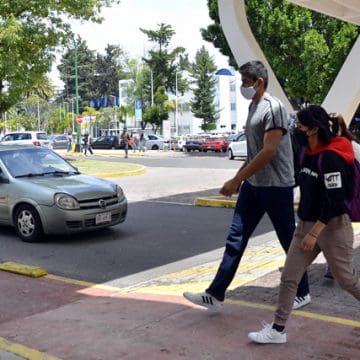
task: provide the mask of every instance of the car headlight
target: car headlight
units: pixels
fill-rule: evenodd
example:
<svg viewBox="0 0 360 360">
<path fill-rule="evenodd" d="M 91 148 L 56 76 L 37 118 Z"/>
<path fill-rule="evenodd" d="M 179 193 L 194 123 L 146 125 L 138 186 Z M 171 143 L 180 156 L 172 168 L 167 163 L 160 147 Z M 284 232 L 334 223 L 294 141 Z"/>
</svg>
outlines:
<svg viewBox="0 0 360 360">
<path fill-rule="evenodd" d="M 80 207 L 78 201 L 73 197 L 67 194 L 63 193 L 59 193 L 55 195 L 54 199 L 55 203 L 59 208 L 67 210 L 72 210 L 79 209 Z"/>
<path fill-rule="evenodd" d="M 121 201 L 123 200 L 125 196 L 123 191 L 121 187 L 118 185 L 116 185 L 116 188 L 117 196 L 120 202 Z"/>
</svg>

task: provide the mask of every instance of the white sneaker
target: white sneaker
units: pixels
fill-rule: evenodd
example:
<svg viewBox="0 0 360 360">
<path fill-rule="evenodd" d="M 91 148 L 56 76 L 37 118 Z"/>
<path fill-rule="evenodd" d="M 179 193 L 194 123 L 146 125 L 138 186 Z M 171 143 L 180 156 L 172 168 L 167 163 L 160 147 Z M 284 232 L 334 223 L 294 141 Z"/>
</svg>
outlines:
<svg viewBox="0 0 360 360">
<path fill-rule="evenodd" d="M 257 332 L 252 332 L 248 334 L 248 338 L 252 341 L 258 343 L 264 344 L 269 343 L 273 343 L 278 344 L 287 342 L 287 335 L 285 331 L 280 332 L 272 328 L 272 324 L 263 323 L 263 329 Z"/>
<path fill-rule="evenodd" d="M 184 292 L 183 295 L 187 300 L 197 305 L 199 305 L 205 307 L 210 310 L 214 311 L 218 311 L 222 309 L 223 303 L 215 298 L 209 294 L 205 292 L 201 293 L 198 293 Z"/>
<path fill-rule="evenodd" d="M 295 298 L 293 306 L 294 311 L 295 310 L 300 308 L 310 303 L 311 302 L 311 298 L 310 294 L 308 294 L 303 297 L 295 297 Z"/>
</svg>

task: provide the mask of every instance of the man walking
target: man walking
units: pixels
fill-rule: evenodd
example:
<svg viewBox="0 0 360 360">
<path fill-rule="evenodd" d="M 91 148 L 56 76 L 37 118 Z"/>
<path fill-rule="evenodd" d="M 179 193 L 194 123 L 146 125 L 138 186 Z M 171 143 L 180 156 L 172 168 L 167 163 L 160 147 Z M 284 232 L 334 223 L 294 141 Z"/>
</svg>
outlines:
<svg viewBox="0 0 360 360">
<path fill-rule="evenodd" d="M 247 138 L 248 159 L 233 178 L 224 183 L 220 191 L 221 195 L 230 196 L 239 192 L 238 198 L 231 225 L 227 238 L 224 255 L 214 279 L 206 291 L 202 293 L 193 293 L 187 292 L 183 294 L 186 299 L 196 304 L 210 309 L 217 310 L 221 307 L 225 298 L 225 293 L 234 277 L 250 237 L 265 213 L 267 213 L 273 225 L 278 238 L 285 252 L 289 249 L 295 227 L 295 219 L 293 205 L 293 196 L 294 176 L 292 151 L 290 137 L 288 131 L 288 120 L 284 106 L 280 101 L 266 92 L 268 81 L 267 68 L 259 61 L 251 61 L 241 66 L 239 70 L 242 77 L 241 93 L 247 99 L 251 100 L 245 129 Z M 308 304 L 311 300 L 309 293 L 307 274 L 305 273 L 299 285 L 293 307 L 297 309 Z"/>
</svg>

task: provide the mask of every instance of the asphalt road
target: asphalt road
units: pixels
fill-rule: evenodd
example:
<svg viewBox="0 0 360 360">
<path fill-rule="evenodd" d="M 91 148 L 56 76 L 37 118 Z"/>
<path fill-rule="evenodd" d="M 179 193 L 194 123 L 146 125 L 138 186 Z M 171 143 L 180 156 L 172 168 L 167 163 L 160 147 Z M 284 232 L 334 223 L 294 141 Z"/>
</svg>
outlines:
<svg viewBox="0 0 360 360">
<path fill-rule="evenodd" d="M 119 279 L 181 260 L 192 257 L 223 247 L 232 215 L 232 210 L 226 209 L 196 207 L 192 205 L 196 197 L 205 194 L 216 194 L 220 185 L 234 173 L 234 169 L 219 169 L 219 162 L 234 163 L 220 158 L 208 158 L 206 167 L 196 166 L 205 163 L 196 159 L 184 159 L 185 162 L 191 160 L 193 164 L 187 163 L 190 167 L 184 168 L 184 162 L 176 158 L 152 159 L 158 166 L 149 167 L 146 174 L 143 175 L 112 179 L 123 187 L 128 198 L 129 204 L 128 217 L 124 223 L 111 228 L 96 232 L 69 236 L 48 236 L 43 242 L 31 244 L 21 242 L 16 236 L 12 228 L 1 227 L 0 261 L 11 261 L 44 267 L 50 273 L 71 278 L 99 283 L 106 282 L 113 282 Z M 271 227 L 266 218 L 259 228 L 257 234 L 266 233 Z M 131 281 L 140 281 L 134 276 Z"/>
</svg>

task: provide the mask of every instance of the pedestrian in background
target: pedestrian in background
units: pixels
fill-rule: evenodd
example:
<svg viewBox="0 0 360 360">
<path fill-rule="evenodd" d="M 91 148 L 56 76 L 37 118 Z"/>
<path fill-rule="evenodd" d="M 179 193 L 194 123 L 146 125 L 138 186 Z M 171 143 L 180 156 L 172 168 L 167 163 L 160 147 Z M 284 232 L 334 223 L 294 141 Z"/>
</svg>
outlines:
<svg viewBox="0 0 360 360">
<path fill-rule="evenodd" d="M 124 150 L 125 154 L 124 158 L 128 158 L 128 152 L 129 146 L 130 136 L 128 132 L 126 127 L 125 126 L 121 135 L 121 140 L 124 146 Z"/>
<path fill-rule="evenodd" d="M 139 147 L 140 145 L 139 149 L 141 149 L 138 151 L 142 152 L 141 151 L 145 152 L 145 138 L 144 129 L 142 129 L 140 134 L 139 141 Z"/>
<path fill-rule="evenodd" d="M 229 196 L 239 193 L 233 218 L 227 238 L 224 255 L 214 279 L 206 291 L 201 293 L 184 292 L 184 297 L 195 304 L 214 310 L 221 308 L 225 297 L 225 293 L 234 277 L 250 237 L 265 213 L 270 217 L 278 238 L 285 252 L 289 250 L 295 227 L 295 219 L 293 202 L 294 170 L 291 143 L 288 128 L 288 118 L 283 104 L 277 99 L 266 92 L 268 84 L 268 71 L 260 61 L 252 61 L 242 65 L 239 70 L 242 78 L 241 94 L 247 99 L 251 101 L 246 126 L 247 145 L 248 159 L 233 178 L 224 183 L 220 191 L 221 195 Z M 299 308 L 308 304 L 311 300 L 306 272 L 304 271 L 293 306 Z"/>
<path fill-rule="evenodd" d="M 136 133 L 134 133 L 133 136 L 133 152 L 137 152 L 135 151 L 139 149 L 139 135 Z"/>
<path fill-rule="evenodd" d="M 67 133 L 67 152 L 70 152 L 72 147 L 72 133 L 73 132 L 69 131 Z"/>
<path fill-rule="evenodd" d="M 83 152 L 86 157 L 87 155 L 88 150 L 90 154 L 93 155 L 93 153 L 90 142 L 91 138 L 88 133 L 85 133 L 84 137 L 83 138 Z"/>
<path fill-rule="evenodd" d="M 323 108 L 318 105 L 311 105 L 297 113 L 297 127 L 302 132 L 304 143 L 307 147 L 300 169 L 299 178 L 300 191 L 301 195 L 298 211 L 299 221 L 289 250 L 281 277 L 278 299 L 278 303 L 273 324 L 265 324 L 261 331 L 248 333 L 250 340 L 259 343 L 287 343 L 287 336 L 285 330 L 285 325 L 291 312 L 297 286 L 304 272 L 322 250 L 333 275 L 340 286 L 360 301 L 360 279 L 354 267 L 353 258 L 353 247 L 354 237 L 352 225 L 345 202 L 352 195 L 354 183 L 354 152 L 350 141 L 342 136 L 336 136 L 330 127 L 332 120 Z M 318 156 L 322 156 L 321 162 Z"/>
</svg>

